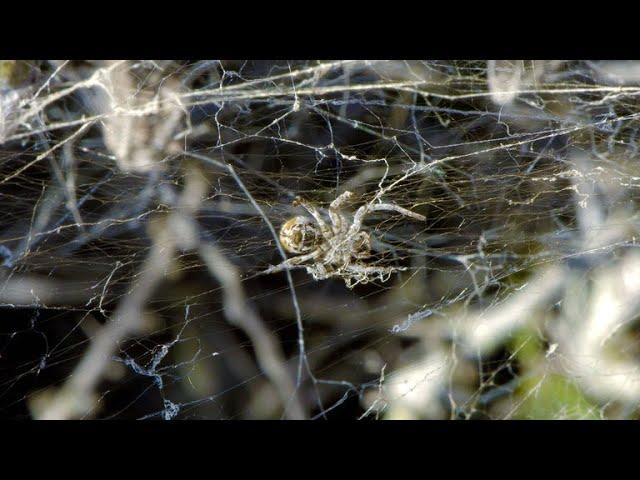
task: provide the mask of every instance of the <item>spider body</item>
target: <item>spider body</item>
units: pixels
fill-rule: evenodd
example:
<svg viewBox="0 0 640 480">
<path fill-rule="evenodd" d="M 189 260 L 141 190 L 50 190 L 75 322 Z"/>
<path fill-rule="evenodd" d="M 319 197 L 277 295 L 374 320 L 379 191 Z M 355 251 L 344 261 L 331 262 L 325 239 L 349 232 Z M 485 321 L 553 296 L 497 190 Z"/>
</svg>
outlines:
<svg viewBox="0 0 640 480">
<path fill-rule="evenodd" d="M 370 234 L 362 229 L 362 222 L 367 213 L 374 211 L 393 211 L 420 221 L 426 221 L 425 217 L 391 203 L 369 203 L 362 206 L 356 211 L 351 222 L 342 211 L 342 205 L 352 197 L 352 192 L 346 191 L 335 199 L 328 208 L 330 224 L 326 222 L 316 207 L 298 197 L 294 202 L 294 206 L 301 206 L 309 213 L 310 217 L 299 215 L 291 218 L 282 225 L 279 236 L 283 248 L 289 253 L 296 255 L 276 266 L 271 267 L 262 273 L 275 273 L 286 269 L 303 268 L 317 281 L 333 277 L 341 277 L 350 289 L 358 283 L 366 283 L 376 279 L 383 282 L 389 279 L 393 272 L 405 269 L 401 267 L 388 267 L 368 264 L 362 261 L 371 255 L 371 241 Z"/>
<path fill-rule="evenodd" d="M 285 222 L 281 228 L 279 237 L 283 247 L 287 252 L 295 254 L 304 254 L 315 250 L 321 241 L 321 233 L 314 223 L 312 219 L 302 216 L 296 216 Z"/>
</svg>

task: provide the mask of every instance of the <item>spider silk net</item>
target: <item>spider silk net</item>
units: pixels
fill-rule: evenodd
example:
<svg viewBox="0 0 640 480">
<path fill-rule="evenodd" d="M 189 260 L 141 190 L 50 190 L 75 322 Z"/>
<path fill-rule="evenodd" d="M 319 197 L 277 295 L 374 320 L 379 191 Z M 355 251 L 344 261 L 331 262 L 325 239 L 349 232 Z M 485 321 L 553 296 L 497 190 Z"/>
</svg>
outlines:
<svg viewBox="0 0 640 480">
<path fill-rule="evenodd" d="M 640 389 L 638 326 L 640 256 L 636 250 L 640 65 L 636 62 L 588 61 L 352 61 L 3 61 L 0 72 L 0 303 L 5 316 L 0 329 L 0 415 L 5 417 L 214 419 L 277 418 L 462 418 L 636 418 Z M 340 277 L 316 281 L 303 268 L 264 276 L 259 273 L 289 257 L 277 240 L 280 225 L 304 211 L 292 204 L 297 195 L 317 206 L 328 222 L 328 205 L 346 190 L 354 193 L 342 210 L 348 218 L 364 203 L 392 203 L 426 217 L 421 223 L 393 212 L 370 212 L 362 229 L 370 234 L 373 252 L 367 263 L 401 267 L 387 278 L 348 288 Z"/>
</svg>

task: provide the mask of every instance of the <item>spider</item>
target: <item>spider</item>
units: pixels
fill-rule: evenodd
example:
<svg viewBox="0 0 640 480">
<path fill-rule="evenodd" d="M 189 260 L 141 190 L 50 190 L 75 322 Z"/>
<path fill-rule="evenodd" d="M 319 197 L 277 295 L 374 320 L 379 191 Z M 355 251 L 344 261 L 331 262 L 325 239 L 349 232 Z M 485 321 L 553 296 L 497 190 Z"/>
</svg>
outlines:
<svg viewBox="0 0 640 480">
<path fill-rule="evenodd" d="M 402 267 L 389 267 L 367 264 L 364 260 L 371 255 L 371 241 L 370 234 L 362 229 L 363 220 L 368 213 L 376 211 L 393 211 L 419 221 L 426 221 L 425 217 L 392 203 L 365 204 L 356 211 L 351 222 L 340 209 L 354 195 L 349 191 L 345 191 L 332 202 L 328 209 L 330 224 L 327 223 L 315 206 L 298 197 L 294 200 L 293 205 L 303 207 L 312 217 L 299 215 L 291 218 L 282 225 L 279 236 L 283 248 L 289 253 L 296 255 L 276 266 L 272 266 L 261 273 L 268 274 L 279 272 L 286 269 L 303 268 L 317 281 L 334 277 L 343 278 L 348 288 L 352 288 L 359 283 L 367 283 L 372 280 L 387 281 L 393 272 L 406 269 Z"/>
</svg>

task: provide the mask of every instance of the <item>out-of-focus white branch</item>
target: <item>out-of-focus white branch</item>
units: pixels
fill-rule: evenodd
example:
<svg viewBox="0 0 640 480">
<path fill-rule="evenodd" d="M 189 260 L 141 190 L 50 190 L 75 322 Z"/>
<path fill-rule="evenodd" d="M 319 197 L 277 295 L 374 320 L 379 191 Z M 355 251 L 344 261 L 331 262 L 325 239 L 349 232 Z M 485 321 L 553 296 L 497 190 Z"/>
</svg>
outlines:
<svg viewBox="0 0 640 480">
<path fill-rule="evenodd" d="M 104 141 L 106 145 L 114 154 L 119 167 L 126 172 L 136 172 L 143 173 L 159 168 L 159 156 L 165 149 L 171 140 L 172 136 L 183 116 L 183 110 L 177 94 L 177 86 L 173 81 L 164 82 L 158 92 L 138 88 L 134 82 L 130 70 L 131 66 L 129 62 L 110 62 L 109 68 L 105 73 L 104 88 L 108 98 L 103 99 L 101 108 L 106 115 L 103 123 Z M 158 114 L 162 108 L 162 116 L 150 114 Z M 158 116 L 163 121 L 157 121 Z"/>
<path fill-rule="evenodd" d="M 407 419 L 442 418 L 445 414 L 441 401 L 441 396 L 446 387 L 454 360 L 440 348 L 427 354 L 424 358 L 413 363 L 388 375 L 382 389 L 384 393 L 383 402 L 388 405 L 384 419 Z"/>
<path fill-rule="evenodd" d="M 457 335 L 461 343 L 468 352 L 474 354 L 488 354 L 503 343 L 510 334 L 525 325 L 536 316 L 539 309 L 549 304 L 555 298 L 560 298 L 568 273 L 565 267 L 558 265 L 552 265 L 538 273 L 521 288 L 502 302 L 479 312 L 471 313 L 467 318 L 462 320 Z"/>
<path fill-rule="evenodd" d="M 604 402 L 619 401 L 627 405 L 633 405 L 640 401 L 640 364 L 624 356 L 623 352 L 616 351 L 614 337 L 624 334 L 624 327 L 640 313 L 640 254 L 633 252 L 624 256 L 622 260 L 610 267 L 603 268 L 593 277 L 586 302 L 564 310 L 566 324 L 555 332 L 554 338 L 560 346 L 564 367 L 571 378 L 575 378 L 586 392 Z"/>
<path fill-rule="evenodd" d="M 18 307 L 51 307 L 72 304 L 82 304 L 87 302 L 92 295 L 91 283 L 56 280 L 42 276 L 26 274 L 9 274 L 6 279 L 0 280 L 0 304 Z"/>
<path fill-rule="evenodd" d="M 31 403 L 32 415 L 39 419 L 70 419 L 89 415 L 95 406 L 94 391 L 111 361 L 111 357 L 120 342 L 141 328 L 144 306 L 164 276 L 174 256 L 175 246 L 174 232 L 168 229 L 159 229 L 150 253 L 145 262 L 137 281 L 130 292 L 126 294 L 106 326 L 93 339 L 87 351 L 61 390 L 50 395 L 36 397 Z"/>
<path fill-rule="evenodd" d="M 33 399 L 30 406 L 34 417 L 41 419 L 67 419 L 83 417 L 92 414 L 95 407 L 95 390 L 112 360 L 113 354 L 120 342 L 142 329 L 145 305 L 167 273 L 177 250 L 193 247 L 197 234 L 185 226 L 184 217 L 194 215 L 203 197 L 202 182 L 193 181 L 193 177 L 188 174 L 186 184 L 178 203 L 178 207 L 166 220 L 166 226 L 152 224 L 150 230 L 152 241 L 151 249 L 131 290 L 125 294 L 106 326 L 98 332 L 68 380 L 58 392 L 47 392 Z"/>
<path fill-rule="evenodd" d="M 256 352 L 256 357 L 261 368 L 276 387 L 279 395 L 286 410 L 285 414 L 291 419 L 303 419 L 307 417 L 303 406 L 298 397 L 292 375 L 286 367 L 285 359 L 275 336 L 266 327 L 263 321 L 249 305 L 240 281 L 240 276 L 238 270 L 214 244 L 203 244 L 200 248 L 200 253 L 211 273 L 222 285 L 224 294 L 224 313 L 230 323 L 239 327 L 249 336 Z"/>
</svg>

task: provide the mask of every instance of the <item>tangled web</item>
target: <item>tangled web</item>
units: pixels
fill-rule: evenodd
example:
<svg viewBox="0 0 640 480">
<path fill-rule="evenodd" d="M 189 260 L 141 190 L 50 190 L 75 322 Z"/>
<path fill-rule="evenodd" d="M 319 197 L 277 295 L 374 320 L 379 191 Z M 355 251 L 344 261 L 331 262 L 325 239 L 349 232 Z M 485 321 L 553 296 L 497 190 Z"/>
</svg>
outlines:
<svg viewBox="0 0 640 480">
<path fill-rule="evenodd" d="M 640 171 L 637 140 L 640 123 L 640 63 L 615 61 L 356 61 L 4 61 L 0 63 L 0 338 L 0 416 L 16 418 L 137 418 L 148 419 L 343 418 L 372 419 L 417 418 L 637 418 L 640 398 L 640 254 L 636 249 Z M 282 243 L 281 225 L 303 216 L 298 251 Z M 318 249 L 315 257 L 299 261 L 303 268 L 271 268 L 291 259 Z M 320 238 L 318 218 L 332 231 Z"/>
</svg>

